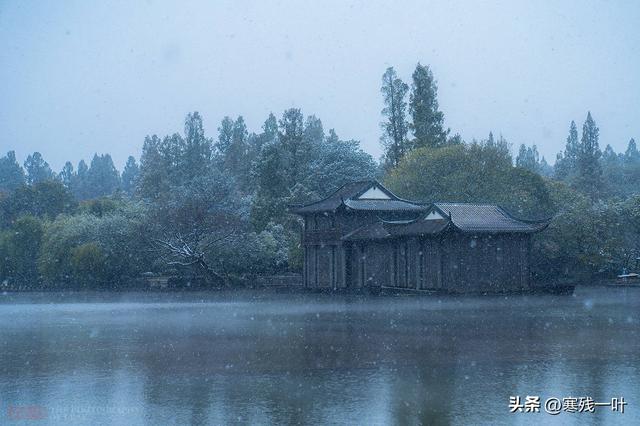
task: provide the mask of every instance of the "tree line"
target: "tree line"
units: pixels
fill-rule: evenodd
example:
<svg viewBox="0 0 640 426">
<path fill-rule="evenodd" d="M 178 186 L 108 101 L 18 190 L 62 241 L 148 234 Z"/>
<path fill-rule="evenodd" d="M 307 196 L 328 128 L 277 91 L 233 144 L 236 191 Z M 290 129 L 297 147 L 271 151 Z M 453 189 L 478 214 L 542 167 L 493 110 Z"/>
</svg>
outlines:
<svg viewBox="0 0 640 426">
<path fill-rule="evenodd" d="M 402 197 L 428 202 L 445 201 L 498 203 L 519 216 L 534 218 L 555 216 L 549 229 L 535 237 L 534 270 L 537 280 L 590 280 L 618 273 L 640 255 L 640 156 L 633 138 L 624 153 L 616 153 L 609 145 L 601 152 L 598 126 L 589 112 L 579 134 L 576 123 L 571 122 L 564 148 L 552 166 L 537 152 L 537 147 L 521 144 L 514 159 L 511 142 L 490 132 L 486 139 L 466 141 L 446 127 L 437 99 L 437 84 L 430 67 L 418 63 L 407 85 L 390 66 L 381 77 L 383 156 L 378 162 L 360 148 L 358 141 L 340 139 L 333 129 L 325 131 L 321 119 L 292 107 L 277 117 L 270 113 L 257 133 L 249 131 L 243 117 L 223 117 L 214 136 L 206 135 L 199 112 L 188 113 L 181 133 L 146 136 L 138 163 L 132 155 L 119 173 L 109 154 L 94 155 L 89 165 L 82 160 L 74 167 L 70 161 L 56 174 L 38 152 L 30 154 L 21 166 L 12 150 L 0 159 L 0 285 L 15 288 L 125 288 L 145 282 L 140 278 L 149 275 L 169 275 L 181 286 L 224 285 L 251 281 L 255 275 L 301 270 L 300 220 L 288 213 L 287 206 L 324 197 L 348 181 L 378 177 Z"/>
<path fill-rule="evenodd" d="M 216 137 L 206 136 L 200 114 L 195 112 L 186 116 L 183 132 L 164 136 L 150 135 L 145 138 L 139 164 L 130 156 L 121 174 L 117 171 L 109 154 L 95 155 L 89 166 L 81 160 L 76 171 L 68 161 L 59 173 L 54 173 L 39 153 L 29 155 L 22 168 L 11 151 L 0 160 L 0 278 L 5 285 L 41 288 L 71 287 L 108 288 L 128 287 L 145 275 L 161 274 L 174 276 L 180 285 L 226 285 L 250 280 L 255 275 L 300 270 L 299 222 L 287 213 L 288 204 L 308 201 L 324 195 L 351 180 L 376 177 L 378 165 L 370 155 L 362 151 L 357 141 L 340 139 L 332 128 L 326 133 L 320 119 L 312 115 L 305 117 L 300 109 L 290 108 L 278 119 L 270 113 L 259 132 L 249 132 L 242 117 L 225 117 L 220 123 Z"/>
<path fill-rule="evenodd" d="M 381 141 L 385 151 L 382 163 L 385 169 L 384 180 L 391 188 L 404 197 L 432 202 L 445 201 L 498 203 L 520 217 L 539 218 L 554 216 L 549 229 L 536 235 L 533 253 L 535 278 L 540 281 L 558 280 L 589 281 L 603 277 L 610 277 L 636 265 L 640 254 L 640 156 L 634 138 L 630 139 L 624 153 L 616 153 L 609 144 L 601 151 L 599 129 L 591 112 L 587 113 L 580 133 L 574 120 L 570 123 L 567 139 L 553 166 L 539 155 L 536 145 L 521 144 L 514 159 L 511 150 L 511 144 L 501 136 L 497 138 L 490 132 L 487 139 L 464 141 L 458 135 L 450 136 L 450 130 L 444 126 L 444 116 L 437 103 L 437 84 L 429 67 L 418 64 L 411 77 L 411 86 L 402 81 L 391 66 L 383 75 L 381 87 L 384 103 Z"/>
</svg>

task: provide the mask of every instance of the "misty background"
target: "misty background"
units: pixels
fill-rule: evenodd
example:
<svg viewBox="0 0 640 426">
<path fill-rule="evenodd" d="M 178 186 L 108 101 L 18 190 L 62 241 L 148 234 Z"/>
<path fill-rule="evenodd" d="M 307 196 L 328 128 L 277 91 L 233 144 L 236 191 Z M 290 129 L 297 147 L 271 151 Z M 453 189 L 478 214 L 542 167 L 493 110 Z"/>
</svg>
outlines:
<svg viewBox="0 0 640 426">
<path fill-rule="evenodd" d="M 15 149 L 20 164 L 30 152 L 39 151 L 57 172 L 67 160 L 91 159 L 94 153 L 109 152 L 120 170 L 129 154 L 139 158 L 145 134 L 168 134 L 180 128 L 188 111 L 200 110 L 207 134 L 214 134 L 223 115 L 243 115 L 250 131 L 258 131 L 268 114 L 294 106 L 319 117 L 345 139 L 359 139 L 363 148 L 377 158 L 383 153 L 379 142 L 382 101 L 379 78 L 388 66 L 394 66 L 401 78 L 408 82 L 417 61 L 430 65 L 439 84 L 438 98 L 446 126 L 466 140 L 486 138 L 489 131 L 502 135 L 517 148 L 520 143 L 535 144 L 550 163 L 564 146 L 570 120 L 581 122 L 589 109 L 600 126 L 600 147 L 609 144 L 617 151 L 624 151 L 629 138 L 640 135 L 640 28 L 640 5 L 636 2 L 399 2 L 176 2 L 29 2 L 0 2 L 0 153 Z"/>
</svg>

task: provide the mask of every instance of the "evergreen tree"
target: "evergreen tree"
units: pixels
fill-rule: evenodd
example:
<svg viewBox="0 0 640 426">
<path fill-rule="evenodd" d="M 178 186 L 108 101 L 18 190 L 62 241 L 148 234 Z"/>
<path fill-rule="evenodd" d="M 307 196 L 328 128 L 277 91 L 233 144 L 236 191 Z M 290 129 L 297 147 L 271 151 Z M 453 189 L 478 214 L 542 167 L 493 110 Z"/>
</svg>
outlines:
<svg viewBox="0 0 640 426">
<path fill-rule="evenodd" d="M 146 136 L 144 141 L 140 163 L 140 173 L 137 191 L 141 197 L 145 199 L 156 200 L 168 192 L 169 184 L 169 167 L 160 150 L 162 142 L 156 134 L 152 136 Z"/>
<path fill-rule="evenodd" d="M 231 142 L 225 160 L 226 167 L 236 179 L 243 180 L 247 172 L 248 174 L 246 159 L 248 147 L 247 145 L 248 133 L 246 125 L 242 116 L 238 116 L 236 120 L 233 124 Z"/>
<path fill-rule="evenodd" d="M 543 156 L 540 162 L 539 169 L 539 173 L 543 176 L 547 177 L 551 177 L 552 176 L 554 171 L 552 166 L 547 162 L 544 156 Z"/>
<path fill-rule="evenodd" d="M 521 144 L 518 154 L 516 158 L 516 166 L 529 170 L 536 173 L 539 173 L 540 169 L 539 153 L 535 144 L 531 147 L 527 147 L 523 144 Z"/>
<path fill-rule="evenodd" d="M 79 161 L 77 171 L 71 185 L 73 189 L 73 193 L 77 200 L 84 200 L 90 197 L 89 191 L 88 172 L 88 167 L 84 160 Z"/>
<path fill-rule="evenodd" d="M 568 138 L 567 136 L 565 155 L 570 161 L 570 167 L 572 168 L 576 167 L 580 148 L 579 146 L 578 135 L 577 127 L 573 119 L 570 124 L 570 128 Z"/>
<path fill-rule="evenodd" d="M 56 180 L 47 180 L 31 185 L 21 185 L 8 195 L 6 199 L 0 201 L 0 228 L 9 224 L 19 217 L 26 214 L 46 218 L 52 220 L 60 213 L 69 213 L 74 210 L 75 204 L 72 194 L 64 187 L 62 183 Z"/>
<path fill-rule="evenodd" d="M 25 169 L 27 173 L 26 179 L 27 183 L 31 185 L 48 180 L 54 179 L 54 175 L 48 163 L 44 160 L 39 152 L 34 152 L 33 154 L 28 156 L 24 164 Z"/>
<path fill-rule="evenodd" d="M 628 144 L 628 146 L 626 150 L 624 155 L 624 159 L 626 163 L 640 163 L 640 153 L 637 148 L 635 140 L 631 138 Z"/>
<path fill-rule="evenodd" d="M 255 180 L 256 166 L 261 154 L 263 148 L 266 144 L 275 143 L 278 136 L 278 125 L 277 120 L 273 113 L 270 113 L 268 117 L 263 124 L 261 134 L 256 134 L 252 133 L 248 138 L 247 157 L 247 161 L 249 169 L 248 174 L 249 172 L 248 182 Z M 251 190 L 256 190 L 254 186 Z"/>
<path fill-rule="evenodd" d="M 624 191 L 626 195 L 640 194 L 640 154 L 636 146 L 635 140 L 632 137 L 623 156 L 621 154 Z"/>
<path fill-rule="evenodd" d="M 263 147 L 259 156 L 256 162 L 254 172 L 257 188 L 256 197 L 251 208 L 251 221 L 254 227 L 258 230 L 263 230 L 272 219 L 276 218 L 281 220 L 284 214 L 286 206 L 284 201 L 290 196 L 289 185 L 289 178 L 285 158 L 286 154 L 282 145 L 276 139 L 266 143 Z"/>
<path fill-rule="evenodd" d="M 132 196 L 135 192 L 137 182 L 139 173 L 139 168 L 134 157 L 133 156 L 129 156 L 125 165 L 121 176 L 122 188 L 127 195 Z"/>
<path fill-rule="evenodd" d="M 218 159 L 219 165 L 236 183 L 239 190 L 243 193 L 248 189 L 248 184 L 251 166 L 251 163 L 248 157 L 249 153 L 249 136 L 246 125 L 242 116 L 239 116 L 234 122 L 226 116 L 220 128 L 218 145 L 222 149 L 218 149 Z"/>
<path fill-rule="evenodd" d="M 511 158 L 511 152 L 510 150 L 511 146 L 507 140 L 501 135 L 496 140 L 492 132 L 490 132 L 488 138 L 481 143 L 484 147 L 489 148 L 488 152 L 493 152 L 502 159 Z"/>
<path fill-rule="evenodd" d="M 569 180 L 573 179 L 577 171 L 577 161 L 579 146 L 577 127 L 573 119 L 570 124 L 569 134 L 567 138 L 564 153 L 558 154 L 554 169 L 556 178 L 563 180 Z"/>
<path fill-rule="evenodd" d="M 618 156 L 615 152 L 611 146 L 611 145 L 607 144 L 602 154 L 602 159 L 604 163 L 606 163 L 617 166 L 618 164 Z"/>
<path fill-rule="evenodd" d="M 252 161 L 256 160 L 263 146 L 267 143 L 272 142 L 276 140 L 278 136 L 278 123 L 276 118 L 274 114 L 270 113 L 268 117 L 263 124 L 261 133 L 252 139 L 249 148 L 251 155 Z"/>
<path fill-rule="evenodd" d="M 318 147 L 323 143 L 325 138 L 323 126 L 322 121 L 314 115 L 310 115 L 312 116 L 308 116 L 305 122 L 303 136 L 306 142 L 306 144 L 314 149 Z"/>
<path fill-rule="evenodd" d="M 87 181 L 89 190 L 87 194 L 89 198 L 95 198 L 110 195 L 116 192 L 120 186 L 120 177 L 118 172 L 114 165 L 111 156 L 107 154 L 100 155 L 94 154 L 91 164 L 87 173 Z"/>
<path fill-rule="evenodd" d="M 278 123 L 276 118 L 274 114 L 270 113 L 268 117 L 265 121 L 262 128 L 263 129 L 263 133 L 268 139 L 272 140 L 278 137 Z"/>
<path fill-rule="evenodd" d="M 566 165 L 564 156 L 563 151 L 561 151 L 556 154 L 556 159 L 553 168 L 553 173 L 555 178 L 560 179 L 564 179 L 566 175 L 566 168 L 564 167 L 565 163 Z"/>
<path fill-rule="evenodd" d="M 624 187 L 626 186 L 626 182 L 624 182 L 624 156 L 617 154 L 609 144 L 608 144 L 602 154 L 601 162 L 603 181 L 603 188 L 606 192 L 606 196 L 620 196 L 624 195 Z"/>
<path fill-rule="evenodd" d="M 4 157 L 0 158 L 0 192 L 6 191 L 7 192 L 14 190 L 25 182 L 25 178 L 24 171 L 17 161 L 14 151 L 9 151 Z"/>
<path fill-rule="evenodd" d="M 582 137 L 577 156 L 577 174 L 576 187 L 593 198 L 597 197 L 601 188 L 601 180 L 602 170 L 599 160 L 601 156 L 601 152 L 599 146 L 599 130 L 589 111 L 583 127 Z"/>
<path fill-rule="evenodd" d="M 231 145 L 233 140 L 234 128 L 234 122 L 229 116 L 225 116 L 222 121 L 218 130 L 219 134 L 217 143 L 215 145 L 218 154 L 223 158 L 226 156 L 228 150 Z"/>
<path fill-rule="evenodd" d="M 74 178 L 74 170 L 73 166 L 71 162 L 67 161 L 59 174 L 59 178 L 62 183 L 68 190 L 73 191 L 72 185 Z"/>
<path fill-rule="evenodd" d="M 292 108 L 285 111 L 279 123 L 279 130 L 278 139 L 283 149 L 286 160 L 286 169 L 289 175 L 288 182 L 290 188 L 301 181 L 311 158 L 311 146 L 304 137 L 304 128 L 302 111 L 296 108 Z"/>
<path fill-rule="evenodd" d="M 449 129 L 444 130 L 444 115 L 439 109 L 437 98 L 437 86 L 432 73 L 428 66 L 424 66 L 418 63 L 412 77 L 412 88 L 409 106 L 413 121 L 411 127 L 415 138 L 414 147 L 438 147 L 446 144 Z"/>
<path fill-rule="evenodd" d="M 212 144 L 210 140 L 205 137 L 202 119 L 198 112 L 194 112 L 187 115 L 185 122 L 184 153 L 182 157 L 181 168 L 181 176 L 186 182 L 196 177 L 205 175 L 207 170 L 211 163 L 212 153 Z"/>
<path fill-rule="evenodd" d="M 408 91 L 408 85 L 403 82 L 397 75 L 393 67 L 388 67 L 382 77 L 381 93 L 383 94 L 384 107 L 381 112 L 385 119 L 381 124 L 383 134 L 381 137 L 381 142 L 385 151 L 384 153 L 385 163 L 390 167 L 396 167 L 404 155 L 409 150 L 407 137 L 408 129 L 408 123 L 406 117 L 406 110 L 407 106 L 405 98 Z"/>
<path fill-rule="evenodd" d="M 329 134 L 319 148 L 311 164 L 304 186 L 310 193 L 314 194 L 315 199 L 325 196 L 337 189 L 344 184 L 358 180 L 370 179 L 375 178 L 377 167 L 371 156 L 360 149 L 359 142 L 354 140 L 344 141 L 340 140 L 334 129 L 330 129 Z"/>
<path fill-rule="evenodd" d="M 463 144 L 464 142 L 460 134 L 457 133 L 452 136 L 448 138 L 447 143 L 449 145 L 456 145 Z"/>
<path fill-rule="evenodd" d="M 186 160 L 186 141 L 179 133 L 165 136 L 159 144 L 157 149 L 166 174 L 166 185 L 181 185 L 184 181 L 189 179 L 190 171 L 188 170 L 189 164 Z"/>
</svg>

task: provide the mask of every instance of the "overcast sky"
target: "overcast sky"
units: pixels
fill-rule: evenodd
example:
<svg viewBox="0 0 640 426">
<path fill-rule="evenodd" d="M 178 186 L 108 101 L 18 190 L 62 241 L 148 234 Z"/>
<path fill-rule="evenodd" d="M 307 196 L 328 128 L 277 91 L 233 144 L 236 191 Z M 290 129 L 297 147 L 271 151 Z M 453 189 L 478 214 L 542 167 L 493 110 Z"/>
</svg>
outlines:
<svg viewBox="0 0 640 426">
<path fill-rule="evenodd" d="M 90 159 L 94 152 L 111 153 L 119 170 L 129 154 L 139 157 L 144 135 L 181 132 L 185 115 L 198 110 L 204 117 L 207 134 L 216 137 L 218 124 L 224 115 L 243 115 L 251 131 L 257 131 L 270 111 L 278 115 L 292 105 L 321 118 L 326 129 L 334 128 L 342 139 L 361 139 L 363 148 L 378 159 L 382 101 L 379 89 L 382 72 L 392 64 L 407 82 L 417 61 L 431 66 L 439 85 L 439 100 L 448 126 L 467 140 L 485 137 L 491 130 L 515 144 L 536 144 L 549 160 L 563 147 L 570 121 L 574 118 L 580 127 L 590 109 L 601 131 L 601 147 L 609 143 L 618 151 L 624 149 L 630 137 L 640 138 L 640 1 L 481 2 L 477 1 L 352 2 L 136 1 L 0 1 L 0 155 L 14 148 L 20 161 L 37 149 L 57 172 L 67 160 Z"/>
</svg>

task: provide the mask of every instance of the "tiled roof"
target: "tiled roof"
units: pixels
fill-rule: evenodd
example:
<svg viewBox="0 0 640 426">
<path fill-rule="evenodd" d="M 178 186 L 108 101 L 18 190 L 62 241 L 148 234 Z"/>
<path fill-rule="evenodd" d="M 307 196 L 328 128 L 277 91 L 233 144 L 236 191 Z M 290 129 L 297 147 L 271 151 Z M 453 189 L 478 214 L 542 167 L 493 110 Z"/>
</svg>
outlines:
<svg viewBox="0 0 640 426">
<path fill-rule="evenodd" d="M 376 181 L 359 181 L 345 184 L 329 196 L 321 200 L 292 208 L 293 212 L 300 214 L 325 211 L 332 211 L 339 207 L 343 202 L 343 200 L 354 196 L 370 187 Z"/>
<path fill-rule="evenodd" d="M 452 227 L 462 232 L 493 233 L 501 232 L 508 233 L 530 233 L 542 230 L 548 225 L 549 221 L 530 221 L 517 219 L 500 207 L 495 205 L 452 203 L 437 203 L 433 205 L 446 216 L 442 219 L 432 219 L 426 220 L 423 216 L 418 219 L 392 222 L 380 220 L 374 223 L 363 226 L 342 237 L 342 240 L 350 241 L 367 240 L 376 240 L 404 236 L 421 236 L 438 234 Z"/>
<path fill-rule="evenodd" d="M 352 241 L 363 240 L 369 240 L 412 235 L 431 235 L 439 233 L 446 229 L 449 224 L 448 220 L 420 220 L 411 221 L 391 222 L 380 221 L 361 227 L 350 233 L 342 237 L 342 240 Z"/>
<path fill-rule="evenodd" d="M 434 206 L 447 216 L 451 216 L 451 220 L 456 227 L 465 232 L 535 232 L 544 229 L 548 224 L 549 220 L 541 221 L 530 221 L 518 219 L 512 216 L 499 206 L 495 205 L 462 203 L 435 203 Z"/>
<path fill-rule="evenodd" d="M 354 210 L 381 211 L 419 211 L 425 209 L 425 206 L 405 200 L 399 198 L 385 188 L 378 182 L 374 180 L 367 180 L 345 184 L 329 196 L 319 201 L 299 206 L 295 206 L 291 209 L 294 213 L 301 214 L 328 211 L 333 211 L 342 205 Z M 374 186 L 381 188 L 389 195 L 390 199 L 358 199 L 357 197 L 365 191 Z"/>
<path fill-rule="evenodd" d="M 395 225 L 391 230 L 392 235 L 431 235 L 439 233 L 447 229 L 450 223 L 448 219 L 436 220 L 425 220 L 421 218 L 404 225 Z"/>
<path fill-rule="evenodd" d="M 424 215 L 414 221 L 394 222 L 388 222 L 380 221 L 376 223 L 364 226 L 344 236 L 343 239 L 376 239 L 402 235 L 426 235 L 441 232 L 451 226 L 463 232 L 515 232 L 519 233 L 536 232 L 545 228 L 549 224 L 549 220 L 539 221 L 524 220 L 516 218 L 497 205 L 465 203 L 436 203 L 428 206 L 399 198 L 385 188 L 378 182 L 374 180 L 366 180 L 345 184 L 329 196 L 319 201 L 300 206 L 293 207 L 292 212 L 300 214 L 333 211 L 342 206 L 349 209 L 376 212 L 404 211 L 425 212 L 438 211 L 444 216 L 441 220 L 433 219 L 426 220 Z M 357 198 L 371 187 L 377 187 L 387 195 L 388 199 L 375 198 L 367 199 Z"/>
<path fill-rule="evenodd" d="M 356 200 L 348 199 L 343 203 L 348 207 L 355 210 L 391 211 L 417 211 L 424 210 L 425 206 L 402 200 L 374 200 L 370 199 L 364 200 Z"/>
</svg>

